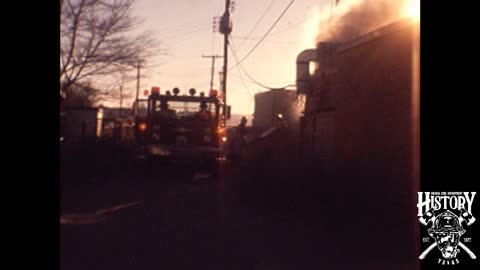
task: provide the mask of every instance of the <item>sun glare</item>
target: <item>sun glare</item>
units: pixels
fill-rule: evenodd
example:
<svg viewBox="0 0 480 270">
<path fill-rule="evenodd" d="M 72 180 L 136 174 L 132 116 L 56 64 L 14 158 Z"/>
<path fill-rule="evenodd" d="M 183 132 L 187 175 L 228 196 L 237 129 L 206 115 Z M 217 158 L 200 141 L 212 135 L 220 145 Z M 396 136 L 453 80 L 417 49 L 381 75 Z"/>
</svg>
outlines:
<svg viewBox="0 0 480 270">
<path fill-rule="evenodd" d="M 420 0 L 410 0 L 409 2 L 408 0 L 405 9 L 405 15 L 412 19 L 416 21 L 420 19 Z"/>
</svg>

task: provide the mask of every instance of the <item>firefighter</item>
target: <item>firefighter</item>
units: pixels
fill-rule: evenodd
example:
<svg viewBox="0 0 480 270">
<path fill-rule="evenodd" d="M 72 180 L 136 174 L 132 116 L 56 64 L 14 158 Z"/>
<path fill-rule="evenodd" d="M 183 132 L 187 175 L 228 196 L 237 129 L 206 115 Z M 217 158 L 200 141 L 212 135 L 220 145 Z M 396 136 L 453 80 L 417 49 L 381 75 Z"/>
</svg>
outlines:
<svg viewBox="0 0 480 270">
<path fill-rule="evenodd" d="M 160 104 L 160 108 L 159 115 L 164 118 L 171 119 L 175 119 L 176 117 L 176 112 L 173 110 L 168 108 L 168 104 L 167 101 L 163 101 L 163 99 Z"/>
<path fill-rule="evenodd" d="M 247 121 L 246 117 L 242 117 L 242 118 L 239 125 L 237 127 L 236 132 L 237 130 L 238 139 L 240 140 L 240 144 L 242 148 L 243 148 L 245 144 L 246 130 L 246 125 Z"/>
<path fill-rule="evenodd" d="M 202 120 L 210 120 L 212 117 L 211 113 L 207 110 L 208 107 L 206 102 L 204 101 L 202 101 L 200 105 L 200 110 L 194 115 L 198 118 Z"/>
<path fill-rule="evenodd" d="M 240 159 L 244 151 L 245 146 L 246 142 L 245 143 L 246 131 L 246 125 L 247 121 L 246 117 L 242 117 L 240 124 L 237 127 L 234 134 L 229 146 L 230 150 L 229 153 L 230 155 L 230 159 L 235 160 L 236 160 Z"/>
</svg>

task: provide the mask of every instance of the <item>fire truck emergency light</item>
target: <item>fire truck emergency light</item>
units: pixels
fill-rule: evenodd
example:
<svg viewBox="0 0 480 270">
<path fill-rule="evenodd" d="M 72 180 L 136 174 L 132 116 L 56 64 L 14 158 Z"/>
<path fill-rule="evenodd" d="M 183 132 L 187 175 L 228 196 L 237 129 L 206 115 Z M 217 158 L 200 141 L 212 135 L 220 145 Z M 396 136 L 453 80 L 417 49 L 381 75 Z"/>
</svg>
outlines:
<svg viewBox="0 0 480 270">
<path fill-rule="evenodd" d="M 139 131 L 144 132 L 145 132 L 147 128 L 147 124 L 145 123 L 140 123 L 138 126 Z"/>
<path fill-rule="evenodd" d="M 151 90 L 152 94 L 160 94 L 160 87 L 152 87 Z"/>
<path fill-rule="evenodd" d="M 180 91 L 179 88 L 175 87 L 176 88 L 172 88 L 174 89 L 172 90 L 174 95 L 177 96 L 178 95 Z"/>
<path fill-rule="evenodd" d="M 212 97 L 216 97 L 218 95 L 218 91 L 213 89 L 211 89 L 209 93 L 209 96 Z"/>
</svg>

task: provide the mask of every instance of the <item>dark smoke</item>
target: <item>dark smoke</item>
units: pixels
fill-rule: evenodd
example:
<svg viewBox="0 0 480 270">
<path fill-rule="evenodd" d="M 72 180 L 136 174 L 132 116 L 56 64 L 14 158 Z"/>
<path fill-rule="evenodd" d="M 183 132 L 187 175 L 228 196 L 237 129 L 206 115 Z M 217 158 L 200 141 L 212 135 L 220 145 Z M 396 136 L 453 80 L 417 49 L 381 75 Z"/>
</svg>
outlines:
<svg viewBox="0 0 480 270">
<path fill-rule="evenodd" d="M 382 26 L 401 18 L 408 0 L 342 0 L 333 12 L 332 16 L 321 23 L 316 40 L 318 42 L 324 41 L 331 42 L 342 42 L 357 37 Z"/>
</svg>

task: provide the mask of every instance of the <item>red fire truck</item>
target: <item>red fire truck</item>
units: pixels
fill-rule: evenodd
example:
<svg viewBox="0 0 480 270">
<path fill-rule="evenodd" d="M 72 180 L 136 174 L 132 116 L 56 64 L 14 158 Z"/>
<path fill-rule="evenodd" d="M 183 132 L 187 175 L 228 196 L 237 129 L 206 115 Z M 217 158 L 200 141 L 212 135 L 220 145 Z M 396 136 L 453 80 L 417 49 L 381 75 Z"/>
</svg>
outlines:
<svg viewBox="0 0 480 270">
<path fill-rule="evenodd" d="M 191 88 L 188 95 L 180 95 L 178 88 L 168 91 L 161 95 L 159 87 L 153 87 L 151 92 L 146 99 L 138 99 L 135 104 L 135 137 L 144 157 L 150 160 L 155 159 L 177 162 L 188 162 L 190 166 L 206 169 L 211 173 L 216 174 L 218 169 L 218 159 L 221 154 L 221 146 L 225 139 L 220 125 L 221 121 L 219 100 L 213 91 L 206 97 L 203 92 L 195 96 L 195 89 Z"/>
</svg>

